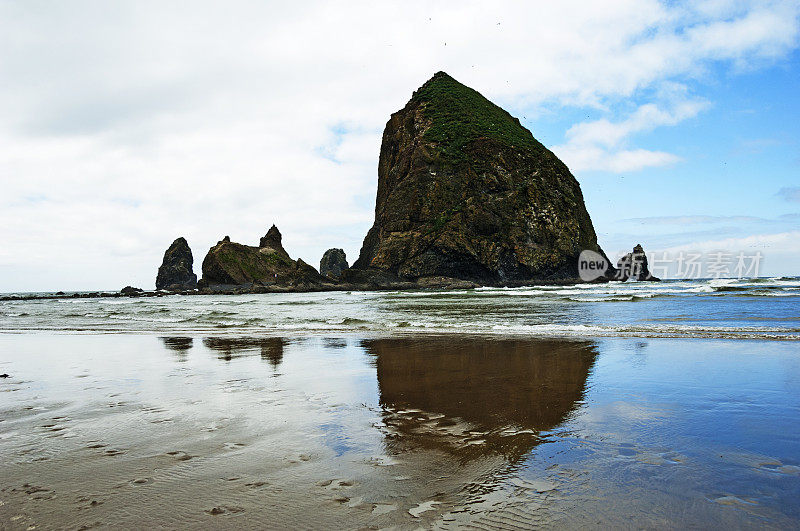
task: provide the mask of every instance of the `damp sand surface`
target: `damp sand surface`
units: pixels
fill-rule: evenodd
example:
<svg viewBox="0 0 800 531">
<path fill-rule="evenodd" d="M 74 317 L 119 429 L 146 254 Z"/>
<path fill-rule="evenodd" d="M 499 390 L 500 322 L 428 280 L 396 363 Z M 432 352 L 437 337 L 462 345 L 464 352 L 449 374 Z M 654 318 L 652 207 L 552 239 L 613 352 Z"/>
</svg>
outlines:
<svg viewBox="0 0 800 531">
<path fill-rule="evenodd" d="M 800 353 L 794 341 L 639 338 L 532 339 L 458 336 L 434 337 L 233 337 L 42 332 L 0 335 L 0 388 L 0 529 L 172 528 L 501 528 L 800 528 Z"/>
</svg>

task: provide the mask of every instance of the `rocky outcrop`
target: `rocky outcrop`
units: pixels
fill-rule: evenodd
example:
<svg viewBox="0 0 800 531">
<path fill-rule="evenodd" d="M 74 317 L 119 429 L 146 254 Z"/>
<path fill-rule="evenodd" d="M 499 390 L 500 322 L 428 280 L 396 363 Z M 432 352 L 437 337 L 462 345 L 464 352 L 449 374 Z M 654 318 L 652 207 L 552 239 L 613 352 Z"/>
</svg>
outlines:
<svg viewBox="0 0 800 531">
<path fill-rule="evenodd" d="M 193 256 L 187 242 L 184 237 L 179 237 L 172 243 L 166 251 L 161 265 L 158 270 L 156 281 L 156 289 L 181 290 L 194 289 L 197 285 L 197 277 L 193 272 Z"/>
<path fill-rule="evenodd" d="M 392 115 L 385 128 L 380 152 L 375 220 L 364 241 L 359 258 L 344 278 L 354 281 L 374 273 L 409 281 L 429 277 L 455 278 L 485 284 L 503 284 L 534 280 L 567 281 L 578 278 L 578 256 L 585 248 L 602 254 L 578 182 L 563 163 L 513 117 L 478 93 L 440 71 L 414 93 L 405 107 Z"/>
<path fill-rule="evenodd" d="M 649 270 L 647 256 L 642 246 L 638 243 L 630 254 L 628 253 L 618 260 L 615 280 L 620 280 L 625 281 L 632 279 L 639 281 L 660 281 L 660 279 L 652 275 Z"/>
<path fill-rule="evenodd" d="M 264 237 L 260 238 L 259 248 L 266 249 L 272 249 L 289 259 L 288 253 L 284 249 L 282 245 L 282 236 L 277 227 L 273 224 Z"/>
<path fill-rule="evenodd" d="M 283 248 L 281 234 L 274 224 L 261 240 L 258 247 L 232 242 L 228 236 L 211 248 L 203 261 L 201 287 L 206 288 L 217 286 L 284 286 L 302 288 L 321 283 L 323 279 L 315 269 L 300 259 L 294 261 Z"/>
<path fill-rule="evenodd" d="M 324 253 L 320 263 L 320 274 L 333 279 L 339 279 L 344 271 L 348 269 L 349 265 L 346 259 L 346 254 L 342 249 L 336 248 L 331 248 Z"/>
<path fill-rule="evenodd" d="M 143 293 L 144 290 L 140 288 L 135 287 L 128 285 L 121 289 L 120 292 L 122 295 L 136 296 Z"/>
</svg>

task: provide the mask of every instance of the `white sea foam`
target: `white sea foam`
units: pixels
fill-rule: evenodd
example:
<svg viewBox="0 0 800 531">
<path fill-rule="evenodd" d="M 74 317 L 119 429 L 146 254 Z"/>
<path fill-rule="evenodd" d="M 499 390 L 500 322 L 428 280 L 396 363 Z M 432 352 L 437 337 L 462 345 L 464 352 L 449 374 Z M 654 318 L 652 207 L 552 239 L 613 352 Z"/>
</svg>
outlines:
<svg viewBox="0 0 800 531">
<path fill-rule="evenodd" d="M 424 290 L 381 292 L 354 292 L 145 298 L 14 301 L 0 301 L 0 331 L 31 330 L 94 330 L 142 333 L 183 332 L 263 334 L 350 333 L 390 334 L 439 333 L 546 336 L 579 336 L 708 337 L 798 339 L 800 331 L 796 326 L 800 307 L 800 278 L 774 278 L 770 279 L 714 279 L 690 281 L 639 282 L 505 288 L 488 287 L 471 290 Z M 762 326 L 767 315 L 771 328 Z"/>
</svg>

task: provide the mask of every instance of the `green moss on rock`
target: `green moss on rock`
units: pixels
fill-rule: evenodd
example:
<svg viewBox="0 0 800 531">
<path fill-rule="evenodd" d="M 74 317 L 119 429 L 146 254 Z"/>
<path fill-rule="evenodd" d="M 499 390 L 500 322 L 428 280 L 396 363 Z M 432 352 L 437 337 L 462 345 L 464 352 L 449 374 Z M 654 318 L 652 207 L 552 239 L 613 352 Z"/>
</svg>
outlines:
<svg viewBox="0 0 800 531">
<path fill-rule="evenodd" d="M 279 231 L 273 226 L 261 242 L 259 247 L 245 245 L 224 239 L 211 248 L 204 260 L 202 267 L 204 285 L 250 285 L 254 284 L 269 285 L 275 284 L 282 285 L 309 284 L 320 283 L 322 279 L 315 269 L 300 260 L 292 260 L 283 248 Z"/>
<path fill-rule="evenodd" d="M 546 150 L 519 121 L 506 111 L 493 103 L 475 90 L 460 83 L 444 72 L 438 72 L 413 94 L 410 103 L 421 104 L 425 116 L 432 123 L 423 136 L 428 140 L 437 143 L 445 156 L 452 162 L 459 163 L 467 162 L 466 149 L 471 142 L 481 138 L 491 139 L 504 145 L 538 151 Z"/>
</svg>

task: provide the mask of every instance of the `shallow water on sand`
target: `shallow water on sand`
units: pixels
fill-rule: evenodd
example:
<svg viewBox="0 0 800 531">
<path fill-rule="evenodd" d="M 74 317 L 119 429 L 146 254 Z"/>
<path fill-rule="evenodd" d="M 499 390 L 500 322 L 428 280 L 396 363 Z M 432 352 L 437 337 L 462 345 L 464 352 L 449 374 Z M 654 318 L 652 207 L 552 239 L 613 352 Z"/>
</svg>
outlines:
<svg viewBox="0 0 800 531">
<path fill-rule="evenodd" d="M 0 334 L 0 372 L 11 376 L 0 381 L 0 528 L 127 527 L 287 527 L 346 528 L 371 527 L 498 528 L 544 526 L 575 527 L 747 527 L 798 528 L 800 517 L 800 357 L 793 341 L 611 338 L 566 340 L 471 337 L 227 337 L 200 335 L 71 334 Z"/>
</svg>

